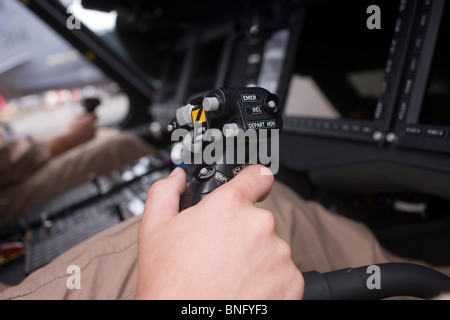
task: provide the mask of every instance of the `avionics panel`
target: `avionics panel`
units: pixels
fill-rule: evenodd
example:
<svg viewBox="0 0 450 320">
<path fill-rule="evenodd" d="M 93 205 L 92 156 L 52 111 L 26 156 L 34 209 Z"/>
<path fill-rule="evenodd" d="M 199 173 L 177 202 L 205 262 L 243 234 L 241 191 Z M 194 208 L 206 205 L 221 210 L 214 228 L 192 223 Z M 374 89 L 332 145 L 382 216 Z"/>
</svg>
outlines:
<svg viewBox="0 0 450 320">
<path fill-rule="evenodd" d="M 233 39 L 228 68 L 225 76 L 224 85 L 237 87 L 252 86 L 262 87 L 277 95 L 284 102 L 290 80 L 293 61 L 294 57 L 292 53 L 296 51 L 299 32 L 304 11 L 299 1 L 263 1 L 253 3 L 246 1 L 241 11 L 241 17 L 238 23 L 239 27 Z"/>
<path fill-rule="evenodd" d="M 175 111 L 180 105 L 185 104 L 193 97 L 200 95 L 210 90 L 216 86 L 221 86 L 223 81 L 223 74 L 225 71 L 230 42 L 232 38 L 234 27 L 234 20 L 229 23 L 204 30 L 195 31 L 188 33 L 182 37 L 174 44 L 170 54 L 162 60 L 164 65 L 162 74 L 160 87 L 155 97 L 154 103 L 149 107 L 149 113 L 162 124 L 167 124 L 174 117 Z"/>
<path fill-rule="evenodd" d="M 391 134 L 392 140 L 397 146 L 446 152 L 450 152 L 449 130 L 450 126 L 450 1 L 432 1 L 428 0 L 420 3 L 416 16 L 416 21 L 411 39 L 406 75 L 401 88 L 401 93 L 394 131 Z"/>
<path fill-rule="evenodd" d="M 180 91 L 185 102 L 209 91 L 214 87 L 223 85 L 223 74 L 227 65 L 228 53 L 232 35 L 234 30 L 234 20 L 229 23 L 203 32 L 197 36 L 192 58 L 189 62 L 189 74 L 184 89 Z"/>
<path fill-rule="evenodd" d="M 295 133 L 372 142 L 381 142 L 384 133 L 388 130 L 401 77 L 401 72 L 405 58 L 407 45 L 406 37 L 410 31 L 411 13 L 414 9 L 413 1 L 387 0 L 371 1 L 363 0 L 341 1 L 324 0 L 314 2 L 305 8 L 305 17 L 301 26 L 297 49 L 293 54 L 295 61 L 284 110 L 284 131 Z"/>
<path fill-rule="evenodd" d="M 284 1 L 275 1 L 268 0 L 259 2 L 241 2 L 236 16 L 230 16 L 228 22 L 222 25 L 198 31 L 189 32 L 173 46 L 172 54 L 165 59 L 165 65 L 161 80 L 161 85 L 154 103 L 148 110 L 157 122 L 168 123 L 173 117 L 175 109 L 214 87 L 227 86 L 241 87 L 250 86 L 262 87 L 276 94 L 284 101 L 291 75 L 292 65 L 294 57 L 291 52 L 295 51 L 303 8 L 296 0 Z"/>
</svg>

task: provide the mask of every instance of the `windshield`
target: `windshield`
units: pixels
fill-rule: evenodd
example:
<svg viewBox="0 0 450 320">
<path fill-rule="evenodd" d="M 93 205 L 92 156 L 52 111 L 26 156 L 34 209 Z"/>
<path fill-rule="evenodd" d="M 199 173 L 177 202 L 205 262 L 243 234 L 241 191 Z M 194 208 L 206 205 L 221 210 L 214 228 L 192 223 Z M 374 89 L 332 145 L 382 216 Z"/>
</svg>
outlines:
<svg viewBox="0 0 450 320">
<path fill-rule="evenodd" d="M 27 8 L 18 1 L 8 0 L 0 2 L 0 124 L 4 126 L 11 137 L 20 137 L 28 135 L 43 137 L 51 136 L 63 130 L 75 114 L 83 112 L 80 102 L 83 98 L 92 97 L 99 98 L 102 103 L 96 110 L 99 126 L 116 125 L 124 119 L 128 111 L 128 98 L 122 91 L 119 85 L 108 77 L 75 48 Z M 93 12 L 83 18 L 100 35 L 105 36 L 113 28 L 115 19 L 114 13 Z M 72 9 L 77 13 L 77 4 L 81 7 L 79 1 L 74 1 Z"/>
</svg>

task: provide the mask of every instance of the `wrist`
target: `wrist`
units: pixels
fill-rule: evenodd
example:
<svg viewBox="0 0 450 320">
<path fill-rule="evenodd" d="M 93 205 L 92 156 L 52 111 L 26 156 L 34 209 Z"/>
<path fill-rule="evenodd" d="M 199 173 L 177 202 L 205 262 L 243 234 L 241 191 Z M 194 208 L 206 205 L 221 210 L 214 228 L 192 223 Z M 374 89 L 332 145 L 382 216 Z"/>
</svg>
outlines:
<svg viewBox="0 0 450 320">
<path fill-rule="evenodd" d="M 64 133 L 50 139 L 49 142 L 51 154 L 52 157 L 55 157 L 65 152 L 73 147 L 73 142 L 69 134 L 65 133 Z"/>
</svg>

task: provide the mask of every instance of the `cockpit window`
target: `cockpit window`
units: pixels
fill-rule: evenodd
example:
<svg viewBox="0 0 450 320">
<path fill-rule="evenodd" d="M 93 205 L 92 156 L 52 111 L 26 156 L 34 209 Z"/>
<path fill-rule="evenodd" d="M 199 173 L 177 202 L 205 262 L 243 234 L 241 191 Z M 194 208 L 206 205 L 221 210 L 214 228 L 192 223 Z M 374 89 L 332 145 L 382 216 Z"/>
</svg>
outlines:
<svg viewBox="0 0 450 320">
<path fill-rule="evenodd" d="M 117 83 L 112 80 L 75 48 L 20 2 L 8 0 L 0 2 L 0 122 L 4 126 L 11 137 L 20 137 L 28 135 L 43 137 L 54 135 L 65 128 L 74 115 L 83 112 L 80 101 L 85 98 L 98 97 L 101 102 L 96 111 L 99 126 L 107 126 L 119 124 L 127 115 L 129 106 L 129 99 Z M 93 11 L 82 15 L 85 23 L 97 33 L 104 36 L 114 27 L 115 19 L 114 13 L 102 13 Z M 74 1 L 70 7 L 74 14 L 81 8 L 80 1 Z"/>
</svg>

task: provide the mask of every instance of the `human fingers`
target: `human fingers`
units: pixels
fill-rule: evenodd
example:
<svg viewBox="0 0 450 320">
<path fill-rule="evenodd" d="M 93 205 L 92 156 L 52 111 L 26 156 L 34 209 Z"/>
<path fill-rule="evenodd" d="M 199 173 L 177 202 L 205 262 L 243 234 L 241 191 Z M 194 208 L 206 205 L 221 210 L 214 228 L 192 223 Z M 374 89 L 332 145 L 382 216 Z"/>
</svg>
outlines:
<svg viewBox="0 0 450 320">
<path fill-rule="evenodd" d="M 186 187 L 186 174 L 183 169 L 176 167 L 169 177 L 159 180 L 153 184 L 148 193 L 144 211 L 143 224 L 148 228 L 153 229 L 157 229 L 177 215 L 179 212 L 179 203 L 181 194 L 183 193 Z"/>
<path fill-rule="evenodd" d="M 254 203 L 264 200 L 270 192 L 274 181 L 274 177 L 271 171 L 263 165 L 250 165 L 245 168 L 234 178 L 223 186 L 224 191 L 228 190 L 234 193 L 239 197 Z"/>
</svg>

